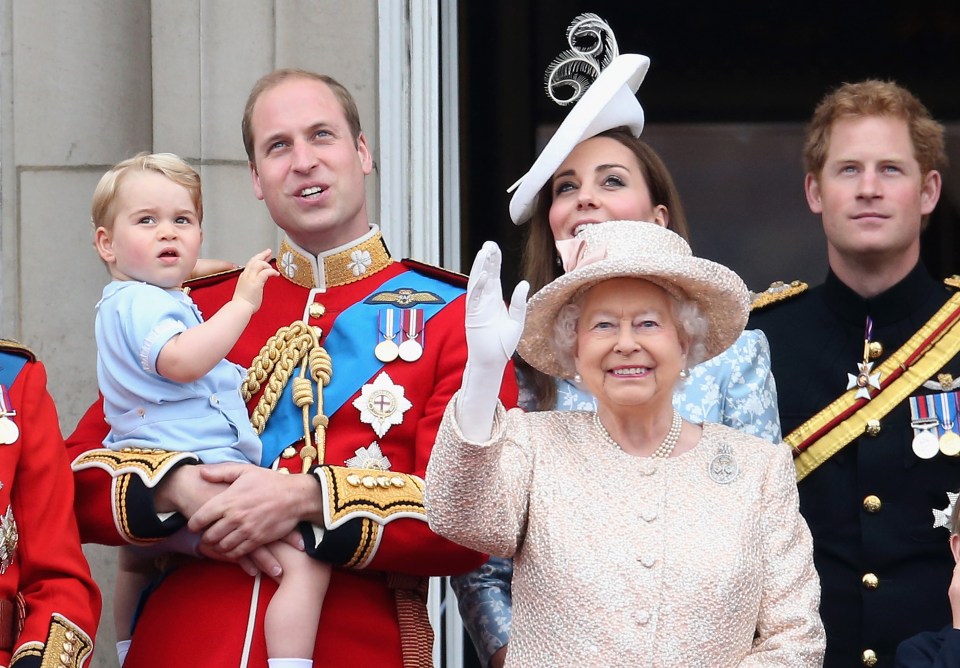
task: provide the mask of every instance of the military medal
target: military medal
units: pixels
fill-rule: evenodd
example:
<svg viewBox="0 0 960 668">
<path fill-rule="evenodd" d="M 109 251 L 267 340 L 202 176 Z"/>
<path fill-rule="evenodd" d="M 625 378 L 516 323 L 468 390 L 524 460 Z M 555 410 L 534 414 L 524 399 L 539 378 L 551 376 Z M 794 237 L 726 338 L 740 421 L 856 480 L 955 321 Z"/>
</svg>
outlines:
<svg viewBox="0 0 960 668">
<path fill-rule="evenodd" d="M 950 456 L 957 456 L 960 452 L 960 436 L 954 431 L 956 424 L 956 405 L 954 393 L 942 393 L 936 396 L 940 410 L 938 412 L 939 423 L 943 432 L 939 440 L 939 450 L 944 454 Z"/>
<path fill-rule="evenodd" d="M 422 309 L 413 308 L 403 312 L 403 332 L 405 339 L 399 346 L 399 355 L 401 359 L 407 362 L 414 362 L 420 359 L 424 350 L 421 341 L 423 337 L 423 330 L 424 318 Z"/>
<path fill-rule="evenodd" d="M 399 356 L 399 348 L 395 341 L 397 333 L 396 311 L 392 308 L 387 308 L 380 311 L 378 317 L 378 337 L 383 337 L 376 346 L 374 352 L 376 358 L 380 361 L 386 363 L 393 361 Z"/>
<path fill-rule="evenodd" d="M 10 403 L 8 391 L 5 386 L 0 385 L 0 444 L 5 445 L 13 444 L 19 437 L 19 429 L 11 418 L 16 415 L 16 411 L 8 410 Z"/>
<path fill-rule="evenodd" d="M 881 390 L 880 382 L 881 374 L 877 372 L 872 373 L 873 364 L 870 360 L 882 354 L 882 348 L 879 343 L 871 341 L 873 321 L 871 317 L 867 316 L 865 329 L 863 355 L 863 362 L 857 365 L 859 371 L 856 375 L 848 373 L 848 381 L 847 390 L 857 389 L 855 398 L 871 399 L 870 388 Z"/>
<path fill-rule="evenodd" d="M 909 397 L 912 418 L 911 423 L 915 433 L 912 443 L 912 448 L 915 455 L 922 459 L 932 459 L 940 450 L 940 444 L 936 434 L 939 424 L 932 395 Z"/>
</svg>

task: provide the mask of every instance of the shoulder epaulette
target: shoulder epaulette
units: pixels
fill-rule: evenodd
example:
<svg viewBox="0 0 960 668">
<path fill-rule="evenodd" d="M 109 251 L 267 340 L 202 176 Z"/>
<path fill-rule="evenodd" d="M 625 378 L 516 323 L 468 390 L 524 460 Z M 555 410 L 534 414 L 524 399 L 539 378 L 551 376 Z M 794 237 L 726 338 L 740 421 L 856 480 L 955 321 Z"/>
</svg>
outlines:
<svg viewBox="0 0 960 668">
<path fill-rule="evenodd" d="M 243 271 L 243 266 L 234 269 L 210 274 L 190 279 L 184 282 L 184 287 L 193 289 L 206 287 L 217 284 L 237 275 Z"/>
<path fill-rule="evenodd" d="M 438 266 L 425 263 L 407 258 L 400 260 L 405 267 L 430 277 L 458 287 L 466 288 L 468 280 L 468 276 Z"/>
<path fill-rule="evenodd" d="M 27 358 L 31 362 L 36 361 L 36 354 L 29 348 L 15 340 L 7 339 L 0 339 L 0 352 L 8 352 L 21 355 Z"/>
<path fill-rule="evenodd" d="M 954 289 L 960 289 L 960 275 L 955 274 L 951 276 L 944 279 L 944 284 Z"/>
<path fill-rule="evenodd" d="M 766 290 L 759 293 L 755 293 L 751 292 L 751 311 L 755 311 L 763 309 L 775 304 L 791 299 L 805 292 L 809 287 L 807 283 L 796 280 L 791 282 L 777 281 L 771 284 Z"/>
</svg>

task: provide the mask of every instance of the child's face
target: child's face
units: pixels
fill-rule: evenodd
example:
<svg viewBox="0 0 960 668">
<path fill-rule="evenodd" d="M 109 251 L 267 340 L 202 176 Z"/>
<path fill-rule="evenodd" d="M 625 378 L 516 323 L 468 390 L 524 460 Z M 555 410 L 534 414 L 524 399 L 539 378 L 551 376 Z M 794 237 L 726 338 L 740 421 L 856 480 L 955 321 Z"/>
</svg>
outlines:
<svg viewBox="0 0 960 668">
<path fill-rule="evenodd" d="M 115 280 L 130 280 L 139 281 L 165 288 L 178 288 L 190 276 L 199 255 L 202 238 L 200 221 L 189 191 L 158 172 L 142 171 L 126 175 L 118 189 L 114 206 L 115 214 L 112 231 L 101 227 L 96 230 L 96 247 Z"/>
</svg>

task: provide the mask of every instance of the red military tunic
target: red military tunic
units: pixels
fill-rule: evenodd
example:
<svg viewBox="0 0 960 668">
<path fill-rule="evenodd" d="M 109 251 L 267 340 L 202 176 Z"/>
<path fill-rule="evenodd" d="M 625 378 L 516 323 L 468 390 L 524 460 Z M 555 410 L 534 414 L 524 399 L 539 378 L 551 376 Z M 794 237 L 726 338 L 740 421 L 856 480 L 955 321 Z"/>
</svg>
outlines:
<svg viewBox="0 0 960 668">
<path fill-rule="evenodd" d="M 247 367 L 277 330 L 301 319 L 322 331 L 319 342 L 332 357 L 333 378 L 350 380 L 354 388 L 336 411 L 326 405 L 330 388 L 324 389 L 324 411 L 329 417 L 323 463 L 316 473 L 327 499 L 328 516 L 322 541 L 311 553 L 336 565 L 318 629 L 315 656 L 316 666 L 411 666 L 429 653 L 430 633 L 408 632 L 401 647 L 401 624 L 423 618 L 422 576 L 461 573 L 479 565 L 484 557 L 440 538 L 428 528 L 422 506 L 422 490 L 409 474 L 422 478 L 445 406 L 460 385 L 465 359 L 463 278 L 442 271 L 444 283 L 458 282 L 453 294 L 422 327 L 422 356 L 415 361 L 377 362 L 373 351 L 380 339 L 375 307 L 350 320 L 344 312 L 360 303 L 413 306 L 435 301 L 429 291 L 395 289 L 424 271 L 390 259 L 376 229 L 349 247 L 333 250 L 318 260 L 284 240 L 276 264 L 283 277 L 267 281 L 261 309 L 256 313 L 228 359 Z M 255 581 L 232 564 L 198 560 L 170 571 L 148 601 L 136 627 L 127 668 L 182 665 L 266 667 L 263 614 L 276 585 L 267 578 Z M 139 477 L 120 472 L 147 468 L 147 477 L 157 476 L 191 455 L 140 455 L 135 465 L 95 451 L 107 431 L 99 403 L 88 412 L 69 441 L 78 483 L 77 511 L 84 539 L 104 543 L 140 542 L 171 533 L 183 519 L 159 523 Z M 204 314 L 212 314 L 232 297 L 237 279 L 236 273 L 199 282 L 190 294 Z M 380 512 L 369 503 L 345 498 L 357 490 L 364 492 L 360 477 L 372 481 L 373 493 L 402 494 L 384 513 L 385 521 L 370 520 Z M 516 404 L 516 385 L 509 369 L 503 397 L 508 405 Z M 354 478 L 343 466 L 376 466 L 380 455 L 386 472 L 357 470 Z M 299 473 L 301 457 L 280 457 L 280 466 Z M 385 400 L 396 408 L 386 419 L 376 413 Z M 255 606 L 253 631 L 247 636 L 251 605 Z M 351 516 L 350 505 L 363 506 L 363 511 Z M 248 404 L 253 408 L 263 391 L 259 391 Z M 290 442 L 303 438 L 303 428 Z"/>
<path fill-rule="evenodd" d="M 82 552 L 73 508 L 74 486 L 61 434 L 56 408 L 46 389 L 46 371 L 29 351 L 11 342 L 0 342 L 0 383 L 4 387 L 0 421 L 0 666 L 27 668 L 46 666 L 80 667 L 88 664 L 99 619 L 101 599 Z"/>
</svg>

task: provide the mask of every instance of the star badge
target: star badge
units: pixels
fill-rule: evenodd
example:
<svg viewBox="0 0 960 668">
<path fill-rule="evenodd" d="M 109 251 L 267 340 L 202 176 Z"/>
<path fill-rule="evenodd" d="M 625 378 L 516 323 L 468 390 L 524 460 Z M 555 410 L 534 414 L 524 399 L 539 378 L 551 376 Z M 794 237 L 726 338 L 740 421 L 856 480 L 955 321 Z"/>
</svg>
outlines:
<svg viewBox="0 0 960 668">
<path fill-rule="evenodd" d="M 938 528 L 943 527 L 952 533 L 953 529 L 950 519 L 958 497 L 958 493 L 947 492 L 949 504 L 943 510 L 937 509 L 932 509 L 934 519 L 933 528 Z"/>
<path fill-rule="evenodd" d="M 859 373 L 856 375 L 848 373 L 848 383 L 847 390 L 857 388 L 855 398 L 861 398 L 870 399 L 870 389 L 871 387 L 877 390 L 881 390 L 880 379 L 881 375 L 879 371 L 871 374 L 873 363 L 871 362 L 857 363 Z"/>
<path fill-rule="evenodd" d="M 404 412 L 412 407 L 411 403 L 404 395 L 404 387 L 394 384 L 387 372 L 382 372 L 373 383 L 363 385 L 360 396 L 353 402 L 353 406 L 359 410 L 361 422 L 371 425 L 378 437 L 382 438 L 392 426 L 401 424 Z"/>
<path fill-rule="evenodd" d="M 391 462 L 382 452 L 379 443 L 375 441 L 368 446 L 359 448 L 355 450 L 355 457 L 350 458 L 345 461 L 345 465 L 350 468 L 371 469 L 386 471 L 390 470 Z"/>
</svg>

